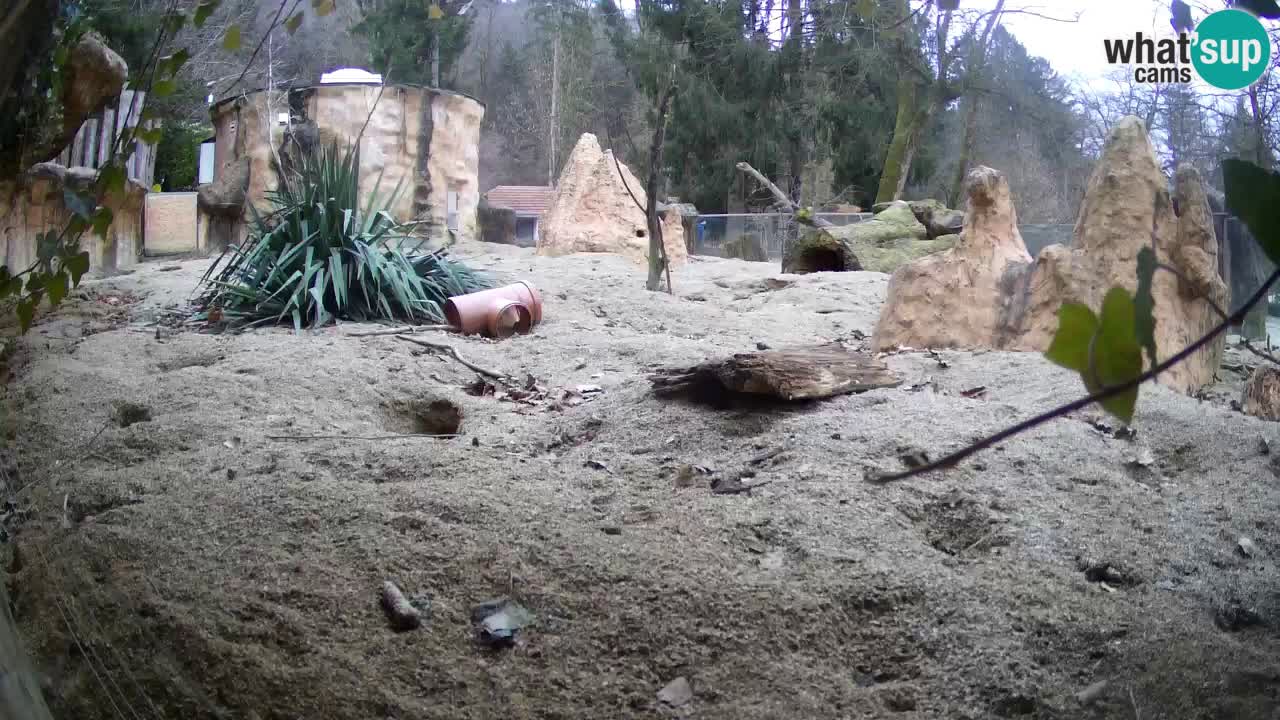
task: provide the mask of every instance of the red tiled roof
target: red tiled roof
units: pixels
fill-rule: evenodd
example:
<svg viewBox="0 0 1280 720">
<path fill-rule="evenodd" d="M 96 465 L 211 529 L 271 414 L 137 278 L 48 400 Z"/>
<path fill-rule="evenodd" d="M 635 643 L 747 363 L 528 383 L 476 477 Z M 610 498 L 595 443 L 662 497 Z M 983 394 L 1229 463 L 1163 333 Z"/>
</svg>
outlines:
<svg viewBox="0 0 1280 720">
<path fill-rule="evenodd" d="M 487 192 L 485 196 L 489 203 L 494 206 L 510 208 L 520 214 L 540 216 L 549 209 L 553 201 L 555 193 L 555 187 L 539 186 L 496 186 Z"/>
</svg>

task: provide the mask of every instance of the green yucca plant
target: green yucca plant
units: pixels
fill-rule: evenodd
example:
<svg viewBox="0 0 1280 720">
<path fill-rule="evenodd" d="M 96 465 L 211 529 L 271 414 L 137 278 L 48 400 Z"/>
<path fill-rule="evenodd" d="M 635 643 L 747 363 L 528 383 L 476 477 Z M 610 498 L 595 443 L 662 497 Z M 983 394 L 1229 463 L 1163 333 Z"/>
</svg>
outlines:
<svg viewBox="0 0 1280 720">
<path fill-rule="evenodd" d="M 443 249 L 415 256 L 419 241 L 412 233 L 416 223 L 400 224 L 388 211 L 399 196 L 403 182 L 385 199 L 379 195 L 380 176 L 361 211 L 359 207 L 359 162 L 354 147 L 343 151 L 335 143 L 303 157 L 292 171 L 278 170 L 280 186 L 267 195 L 272 208 L 266 215 L 251 207 L 250 235 L 243 245 L 226 249 L 201 279 L 196 320 L 219 320 L 237 328 L 292 320 L 295 330 L 323 325 L 335 318 L 362 321 L 444 322 L 442 307 L 447 298 L 489 287 L 488 280 L 446 255 Z M 403 248 L 411 245 L 416 249 L 407 253 Z"/>
</svg>

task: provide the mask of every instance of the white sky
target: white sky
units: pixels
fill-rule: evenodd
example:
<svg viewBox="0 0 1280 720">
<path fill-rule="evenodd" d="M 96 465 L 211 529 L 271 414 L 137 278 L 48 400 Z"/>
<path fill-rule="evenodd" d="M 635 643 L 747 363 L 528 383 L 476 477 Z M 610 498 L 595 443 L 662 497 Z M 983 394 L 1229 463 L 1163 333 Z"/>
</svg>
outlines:
<svg viewBox="0 0 1280 720">
<path fill-rule="evenodd" d="M 1031 55 L 1045 58 L 1059 74 L 1069 79 L 1086 84 L 1095 83 L 1114 67 L 1106 63 L 1103 47 L 1103 39 L 1130 37 L 1140 29 L 1145 35 L 1172 36 L 1167 1 L 1147 0 L 1006 0 L 1006 10 L 1025 10 L 1051 17 L 1077 20 L 1073 22 L 1056 22 L 1027 14 L 1012 13 L 1004 17 L 1004 25 L 1027 49 Z M 994 8 L 996 0 L 961 0 L 960 7 L 984 10 Z M 1203 17 L 1203 12 L 1194 12 L 1197 21 Z"/>
</svg>

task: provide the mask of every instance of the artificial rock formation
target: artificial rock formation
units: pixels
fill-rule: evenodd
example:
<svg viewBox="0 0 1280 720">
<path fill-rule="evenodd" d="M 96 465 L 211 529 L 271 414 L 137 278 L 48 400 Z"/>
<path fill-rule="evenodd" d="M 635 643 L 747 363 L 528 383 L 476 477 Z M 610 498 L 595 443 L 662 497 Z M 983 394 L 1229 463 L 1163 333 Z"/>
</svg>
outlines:
<svg viewBox="0 0 1280 720">
<path fill-rule="evenodd" d="M 647 203 L 644 186 L 625 165 L 616 161 L 611 150 L 602 150 L 595 136 L 586 132 L 580 137 L 562 171 L 552 205 L 540 222 L 537 250 L 538 255 L 556 256 L 580 252 L 621 254 L 638 263 L 646 262 L 649 245 L 645 213 L 639 208 Z M 662 214 L 663 244 L 669 264 L 674 267 L 687 261 L 687 251 L 680 214 L 672 208 Z"/>
<path fill-rule="evenodd" d="M 217 175 L 215 181 L 198 187 L 197 199 L 198 209 L 203 218 L 206 249 L 220 251 L 240 241 L 241 222 L 250 184 L 251 170 L 251 159 L 247 156 L 243 156 L 227 163 Z"/>
<path fill-rule="evenodd" d="M 1001 347 L 1008 343 L 1007 330 L 1014 289 L 1032 262 L 1018 233 L 1016 215 L 1007 179 L 992 168 L 979 167 L 970 172 L 967 181 L 968 209 L 960 237 L 952 249 L 902 265 L 890 280 L 887 298 L 872 339 L 878 349 L 897 347 Z"/>
<path fill-rule="evenodd" d="M 345 148 L 359 137 L 360 198 L 362 203 L 376 189 L 384 200 L 400 187 L 389 210 L 398 221 L 419 223 L 419 234 L 445 241 L 451 218 L 462 236 L 472 238 L 478 234 L 476 212 L 480 194 L 478 182 L 478 145 L 484 105 L 468 96 L 444 90 L 404 85 L 341 84 L 337 83 L 275 91 L 262 90 L 234 96 L 212 106 L 210 112 L 215 130 L 215 166 L 220 170 L 235 161 L 247 159 L 250 165 L 246 202 L 264 210 L 268 192 L 277 188 L 276 157 L 287 166 L 297 152 L 333 143 Z M 278 119 L 281 113 L 289 114 L 289 123 L 283 126 Z"/>
<path fill-rule="evenodd" d="M 844 271 L 863 270 L 881 272 L 891 272 L 908 262 L 950 248 L 955 238 L 947 237 L 929 239 L 926 227 L 921 224 L 907 203 L 899 201 L 886 205 L 870 220 L 843 226 L 831 226 L 812 229 L 789 245 L 783 259 L 782 272 L 800 274 L 822 271 Z"/>
<path fill-rule="evenodd" d="M 66 65 L 67 77 L 62 93 L 63 111 L 62 142 L 54 152 L 58 152 L 73 138 L 89 116 L 99 111 L 120 94 L 128 74 L 128 69 L 124 60 L 109 48 L 98 34 L 90 32 L 85 34 L 68 53 Z"/>
<path fill-rule="evenodd" d="M 1132 292 L 1136 289 L 1136 258 L 1141 247 L 1154 244 L 1158 262 L 1176 269 L 1181 276 L 1158 270 L 1153 281 L 1157 343 L 1161 360 L 1177 352 L 1216 325 L 1216 315 L 1205 297 L 1224 305 L 1227 291 L 1218 274 L 1217 247 L 1208 203 L 1199 173 L 1185 165 L 1174 178 L 1178 215 L 1142 122 L 1130 116 L 1114 128 L 1092 176 L 1078 217 L 1072 249 L 1051 244 L 1032 264 L 1016 228 L 1016 215 L 1005 178 L 991 168 L 976 168 L 968 178 L 968 207 L 962 239 L 953 250 L 906 265 L 893 276 L 873 341 L 880 350 L 899 346 L 979 348 L 1042 351 L 1047 348 L 1058 326 L 1057 312 L 1064 302 L 1078 302 L 1098 310 L 1106 292 L 1116 284 Z M 1187 393 L 1211 382 L 1222 352 L 1221 339 L 1159 377 L 1162 384 Z"/>
<path fill-rule="evenodd" d="M 47 232 L 62 232 L 73 217 L 73 212 L 66 204 L 65 189 L 91 195 L 97 180 L 97 172 L 86 168 L 65 168 L 54 163 L 42 163 L 33 167 L 16 181 L 0 183 L 0 237 L 2 241 L 0 262 L 14 272 L 25 269 L 37 260 L 38 235 Z M 91 272 L 108 275 L 137 264 L 142 252 L 142 213 L 146 189 L 134 181 L 128 181 L 123 193 L 108 193 L 102 203 L 112 211 L 113 219 L 104 237 L 92 231 L 82 234 L 81 248 L 89 252 Z"/>
</svg>

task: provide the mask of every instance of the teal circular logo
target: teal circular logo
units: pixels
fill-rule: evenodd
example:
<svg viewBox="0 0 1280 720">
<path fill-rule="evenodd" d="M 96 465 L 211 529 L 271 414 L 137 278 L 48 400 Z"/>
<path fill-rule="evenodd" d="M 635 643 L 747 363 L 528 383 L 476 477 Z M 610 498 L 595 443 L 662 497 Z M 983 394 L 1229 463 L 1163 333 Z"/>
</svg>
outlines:
<svg viewBox="0 0 1280 720">
<path fill-rule="evenodd" d="M 1197 25 L 1193 40 L 1192 62 L 1200 77 L 1209 84 L 1222 90 L 1238 90 L 1248 87 L 1258 81 L 1267 69 L 1271 58 L 1271 44 L 1267 31 L 1255 16 L 1243 10 L 1225 9 L 1208 15 Z"/>
</svg>

